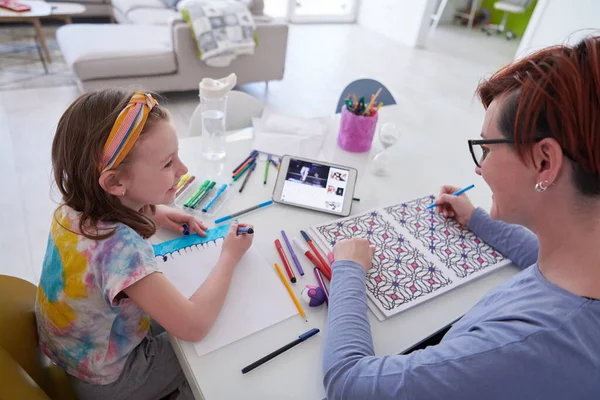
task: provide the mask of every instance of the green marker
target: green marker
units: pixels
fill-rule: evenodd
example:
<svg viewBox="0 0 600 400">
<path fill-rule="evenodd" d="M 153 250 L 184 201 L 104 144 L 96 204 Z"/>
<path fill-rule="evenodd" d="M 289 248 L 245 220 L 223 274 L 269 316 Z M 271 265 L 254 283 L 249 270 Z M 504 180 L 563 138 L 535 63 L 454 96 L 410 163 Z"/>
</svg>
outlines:
<svg viewBox="0 0 600 400">
<path fill-rule="evenodd" d="M 265 166 L 264 179 L 263 183 L 266 185 L 267 184 L 268 176 L 270 161 L 271 158 L 269 154 Z"/>
<path fill-rule="evenodd" d="M 216 182 L 212 181 L 203 193 L 191 204 L 191 208 L 193 208 L 195 209 L 204 199 L 213 188 L 216 184 Z"/>
<path fill-rule="evenodd" d="M 236 181 L 255 163 L 253 162 L 245 166 L 233 179 L 233 181 Z"/>
<path fill-rule="evenodd" d="M 207 179 L 196 191 L 185 203 L 184 206 L 186 207 L 190 207 L 193 202 L 194 201 L 199 197 L 205 188 L 209 185 L 211 181 Z"/>
</svg>

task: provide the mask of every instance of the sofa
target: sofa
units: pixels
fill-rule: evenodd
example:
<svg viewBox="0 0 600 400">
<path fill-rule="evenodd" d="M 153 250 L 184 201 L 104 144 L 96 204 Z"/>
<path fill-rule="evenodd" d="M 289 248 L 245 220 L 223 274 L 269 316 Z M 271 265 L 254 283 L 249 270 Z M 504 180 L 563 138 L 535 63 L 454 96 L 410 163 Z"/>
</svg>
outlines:
<svg viewBox="0 0 600 400">
<path fill-rule="evenodd" d="M 205 77 L 220 78 L 236 72 L 238 84 L 253 82 L 264 82 L 283 79 L 287 47 L 288 27 L 287 23 L 262 15 L 262 0 L 246 1 L 255 19 L 258 44 L 253 55 L 240 56 L 227 67 L 210 67 L 199 59 L 196 42 L 189 27 L 178 11 L 167 7 L 161 0 L 112 0 L 113 14 L 118 24 L 73 24 L 60 27 L 57 31 L 57 42 L 67 63 L 75 75 L 78 86 L 84 92 L 112 86 L 123 86 L 163 92 L 198 90 L 199 81 Z"/>
</svg>

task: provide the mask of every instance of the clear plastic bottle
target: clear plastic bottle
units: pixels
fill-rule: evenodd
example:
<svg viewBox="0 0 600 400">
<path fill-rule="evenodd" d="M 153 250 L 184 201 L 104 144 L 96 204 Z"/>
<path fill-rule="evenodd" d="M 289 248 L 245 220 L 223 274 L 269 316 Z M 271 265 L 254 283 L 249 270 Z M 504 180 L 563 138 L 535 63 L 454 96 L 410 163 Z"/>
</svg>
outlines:
<svg viewBox="0 0 600 400">
<path fill-rule="evenodd" d="M 201 114 L 202 122 L 202 153 L 205 158 L 209 160 L 218 160 L 223 159 L 226 155 L 225 139 L 226 133 L 226 120 L 227 98 L 228 93 L 235 85 L 237 78 L 234 73 L 224 78 L 217 80 L 209 78 L 203 78 L 199 85 L 200 91 Z"/>
</svg>

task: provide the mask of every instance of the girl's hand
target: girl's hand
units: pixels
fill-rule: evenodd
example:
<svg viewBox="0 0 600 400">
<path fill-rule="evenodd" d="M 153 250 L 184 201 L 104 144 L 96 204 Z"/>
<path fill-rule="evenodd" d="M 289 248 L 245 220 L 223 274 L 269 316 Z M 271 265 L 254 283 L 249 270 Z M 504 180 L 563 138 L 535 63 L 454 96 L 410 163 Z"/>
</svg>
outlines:
<svg viewBox="0 0 600 400">
<path fill-rule="evenodd" d="M 189 233 L 196 233 L 202 236 L 206 236 L 205 230 L 207 230 L 207 228 L 202 221 L 192 215 L 188 214 L 183 211 L 170 207 L 158 205 L 160 206 L 156 206 L 156 212 L 152 217 L 154 221 L 159 227 L 168 229 L 181 234 L 184 234 L 183 224 L 187 225 Z"/>
<path fill-rule="evenodd" d="M 233 223 L 230 228 L 224 240 L 221 253 L 221 258 L 225 258 L 229 262 L 233 263 L 234 265 L 238 263 L 243 256 L 250 247 L 253 241 L 254 234 L 242 234 L 238 235 L 237 232 L 238 227 L 247 227 L 252 228 L 253 225 Z"/>
<path fill-rule="evenodd" d="M 447 184 L 441 188 L 440 195 L 434 202 L 439 205 L 436 207 L 436 211 L 449 218 L 455 218 L 462 226 L 466 227 L 475 209 L 475 208 L 466 194 L 455 196 L 451 194 L 461 189 Z"/>
</svg>

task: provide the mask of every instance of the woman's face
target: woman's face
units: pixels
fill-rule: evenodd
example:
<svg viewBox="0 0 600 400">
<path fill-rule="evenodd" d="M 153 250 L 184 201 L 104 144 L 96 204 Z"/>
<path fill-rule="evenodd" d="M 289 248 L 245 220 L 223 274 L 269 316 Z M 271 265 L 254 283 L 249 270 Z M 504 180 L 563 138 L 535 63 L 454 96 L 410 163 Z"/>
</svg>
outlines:
<svg viewBox="0 0 600 400">
<path fill-rule="evenodd" d="M 534 191 L 536 176 L 535 170 L 524 164 L 514 150 L 511 144 L 491 144 L 486 145 L 488 153 L 480 167 L 476 167 L 475 172 L 481 176 L 489 186 L 492 192 L 492 206 L 490 212 L 491 217 L 509 223 L 515 223 L 527 226 L 527 223 L 535 210 L 535 204 L 531 202 Z M 488 108 L 484 120 L 481 135 L 483 139 L 505 139 L 498 127 L 498 116 L 502 98 L 493 101 Z"/>
</svg>

